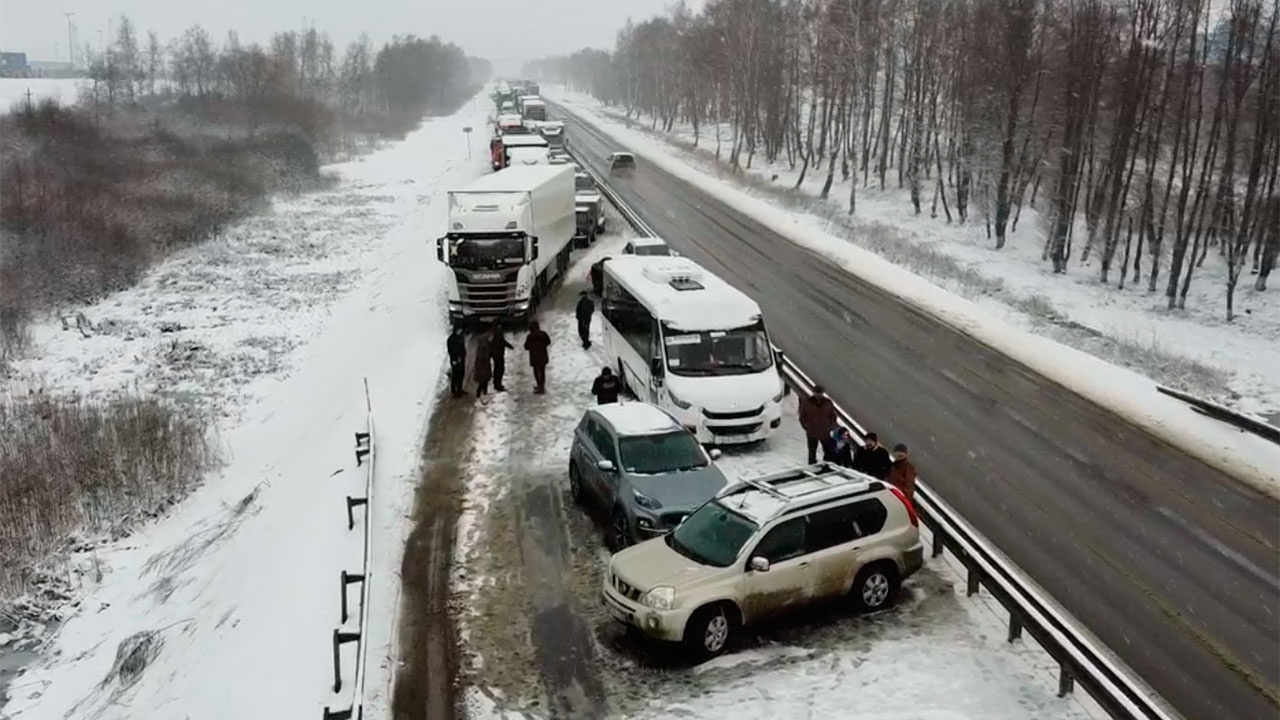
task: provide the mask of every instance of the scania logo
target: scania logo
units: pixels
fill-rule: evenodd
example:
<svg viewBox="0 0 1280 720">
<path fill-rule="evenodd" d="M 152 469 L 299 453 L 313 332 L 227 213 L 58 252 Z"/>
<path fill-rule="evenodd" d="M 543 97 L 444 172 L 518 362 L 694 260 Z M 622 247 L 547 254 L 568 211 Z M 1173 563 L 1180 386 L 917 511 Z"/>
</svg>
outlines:
<svg viewBox="0 0 1280 720">
<path fill-rule="evenodd" d="M 472 275 L 472 279 L 478 281 L 495 281 L 501 279 L 501 273 L 487 272 L 489 273 L 475 273 Z"/>
</svg>

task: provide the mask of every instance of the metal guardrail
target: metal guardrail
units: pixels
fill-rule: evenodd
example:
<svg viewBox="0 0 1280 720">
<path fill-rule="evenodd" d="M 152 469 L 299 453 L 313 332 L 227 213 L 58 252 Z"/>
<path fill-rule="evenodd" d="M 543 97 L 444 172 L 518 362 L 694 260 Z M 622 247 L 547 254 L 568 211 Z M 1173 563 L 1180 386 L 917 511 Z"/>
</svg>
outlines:
<svg viewBox="0 0 1280 720">
<path fill-rule="evenodd" d="M 1068 695 L 1078 683 L 1111 717 L 1124 720 L 1179 720 L 1183 719 L 1118 660 L 1032 580 L 922 481 L 917 481 L 914 499 L 919 516 L 932 536 L 932 557 L 949 550 L 967 570 L 967 594 L 974 595 L 984 586 L 1009 613 L 1007 641 L 1019 640 L 1025 629 L 1059 665 L 1058 696 Z M 635 230 L 643 236 L 656 236 L 651 227 L 611 189 L 589 165 L 575 153 L 574 158 L 596 181 L 603 195 Z M 780 365 L 785 382 L 797 391 L 809 395 L 816 383 L 780 350 Z M 847 412 L 837 406 L 838 417 L 861 441 L 868 431 Z"/>
<path fill-rule="evenodd" d="M 1280 428 L 1230 409 L 1220 404 L 1165 386 L 1157 386 L 1157 390 L 1161 393 L 1187 403 L 1195 410 L 1209 417 L 1229 424 L 1280 445 Z"/>
<path fill-rule="evenodd" d="M 359 573 L 340 572 L 340 620 L 332 635 L 333 691 L 335 695 L 340 694 L 344 688 L 342 668 L 342 648 L 351 643 L 356 643 L 355 670 L 349 693 L 349 703 L 338 709 L 324 706 L 323 720 L 350 720 L 363 718 L 364 687 L 367 663 L 367 647 L 365 641 L 368 629 L 369 597 L 373 522 L 371 502 L 374 489 L 375 460 L 374 421 L 367 378 L 365 378 L 366 421 L 365 432 L 355 432 L 355 450 L 356 466 L 365 468 L 364 496 L 345 496 L 348 531 L 354 530 L 356 522 L 355 508 L 362 507 L 363 539 L 361 566 Z M 359 604 L 355 617 L 355 628 L 348 628 L 348 622 L 352 619 L 349 610 L 348 591 L 351 584 L 360 585 Z"/>
</svg>

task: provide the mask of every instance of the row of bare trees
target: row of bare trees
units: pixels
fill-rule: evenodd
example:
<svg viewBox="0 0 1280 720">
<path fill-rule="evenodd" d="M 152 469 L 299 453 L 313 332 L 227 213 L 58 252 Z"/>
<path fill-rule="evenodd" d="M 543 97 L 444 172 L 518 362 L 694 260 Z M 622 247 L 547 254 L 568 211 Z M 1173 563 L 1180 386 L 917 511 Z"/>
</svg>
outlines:
<svg viewBox="0 0 1280 720">
<path fill-rule="evenodd" d="M 692 124 L 698 142 L 707 123 L 728 123 L 729 138 L 715 131 L 716 155 L 737 167 L 782 161 L 799 170 L 798 187 L 819 173 L 823 198 L 839 183 L 847 186 L 847 212 L 855 212 L 858 188 L 903 189 L 917 212 L 943 213 L 947 222 L 983 222 L 996 248 L 1003 248 L 1025 209 L 1035 210 L 1043 231 L 1041 255 L 1060 274 L 1074 261 L 1092 266 L 1103 282 L 1145 282 L 1148 292 L 1164 291 L 1170 308 L 1184 308 L 1192 277 L 1209 256 L 1227 265 L 1226 313 L 1230 320 L 1237 283 L 1247 267 L 1263 291 L 1280 251 L 1280 34 L 1275 0 L 709 0 L 697 14 L 681 4 L 665 16 L 623 28 L 612 52 L 589 50 L 532 64 L 527 73 L 570 84 L 668 131 L 678 122 Z"/>
<path fill-rule="evenodd" d="M 193 26 L 165 46 L 153 31 L 143 41 L 130 19 L 121 17 L 114 40 L 102 53 L 88 50 L 91 100 L 100 107 L 134 106 L 154 97 L 176 98 L 190 105 L 236 107 L 251 127 L 283 120 L 301 121 L 310 114 L 307 130 L 317 133 L 316 119 L 342 119 L 375 126 L 389 119 L 401 127 L 428 112 L 450 110 L 470 96 L 489 73 L 488 62 L 468 57 L 459 47 L 436 38 L 398 37 L 376 49 L 365 35 L 339 53 L 327 34 L 313 29 L 276 33 L 266 45 L 242 42 L 234 31 L 220 44 L 201 26 Z"/>
</svg>

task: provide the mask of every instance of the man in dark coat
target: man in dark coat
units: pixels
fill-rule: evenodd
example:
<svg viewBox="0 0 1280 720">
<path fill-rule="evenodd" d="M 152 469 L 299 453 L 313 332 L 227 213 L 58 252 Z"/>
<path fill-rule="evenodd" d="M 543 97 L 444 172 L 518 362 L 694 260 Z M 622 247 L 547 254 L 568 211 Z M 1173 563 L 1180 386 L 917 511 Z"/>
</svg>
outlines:
<svg viewBox="0 0 1280 720">
<path fill-rule="evenodd" d="M 454 397 L 459 397 L 464 394 L 464 382 L 466 370 L 466 345 L 463 330 L 460 326 L 455 326 L 447 339 L 447 348 L 450 364 L 450 372 L 451 392 Z"/>
<path fill-rule="evenodd" d="M 599 375 L 594 381 L 591 391 L 599 405 L 617 403 L 621 389 L 621 384 L 618 378 L 614 376 L 611 368 L 605 366 Z"/>
<path fill-rule="evenodd" d="M 853 469 L 880 480 L 884 480 L 889 473 L 892 461 L 888 450 L 879 444 L 876 433 L 868 433 L 864 439 L 864 444 L 855 451 L 853 458 Z"/>
<path fill-rule="evenodd" d="M 817 462 L 816 450 L 820 443 L 824 449 L 823 461 L 834 460 L 834 451 L 831 434 L 837 423 L 836 411 L 833 402 L 826 396 L 824 386 L 816 385 L 811 396 L 800 401 L 799 410 L 800 423 L 806 434 L 809 465 Z"/>
<path fill-rule="evenodd" d="M 490 340 L 490 352 L 492 363 L 492 373 L 495 392 L 506 392 L 502 382 L 505 374 L 505 354 L 508 349 L 515 349 L 506 339 L 499 324 L 494 324 Z"/>
<path fill-rule="evenodd" d="M 546 383 L 546 367 L 549 361 L 549 348 L 551 340 L 548 334 L 542 330 L 537 322 L 530 322 L 530 330 L 524 342 L 524 348 L 528 353 L 529 361 L 534 375 L 536 386 L 535 393 L 544 395 Z"/>
<path fill-rule="evenodd" d="M 589 349 L 591 345 L 590 334 L 590 326 L 595 307 L 594 303 L 587 292 L 582 291 L 576 307 L 576 315 L 579 335 L 584 349 Z"/>
<path fill-rule="evenodd" d="M 483 333 L 478 339 L 476 344 L 472 370 L 474 379 L 477 385 L 476 398 L 482 397 L 487 393 L 492 374 L 492 370 L 490 346 L 490 337 L 489 333 Z"/>
<path fill-rule="evenodd" d="M 913 465 L 908 458 L 908 447 L 902 443 L 895 445 L 893 452 L 893 461 L 892 466 L 887 475 L 886 480 L 904 494 L 908 500 L 914 502 L 914 491 L 917 479 L 917 473 Z"/>
</svg>

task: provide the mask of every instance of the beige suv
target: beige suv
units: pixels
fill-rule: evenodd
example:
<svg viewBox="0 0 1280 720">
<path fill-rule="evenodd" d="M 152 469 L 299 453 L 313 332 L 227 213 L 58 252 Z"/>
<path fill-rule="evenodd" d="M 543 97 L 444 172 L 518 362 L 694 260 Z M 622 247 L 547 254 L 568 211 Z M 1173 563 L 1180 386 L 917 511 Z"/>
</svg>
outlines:
<svg viewBox="0 0 1280 720">
<path fill-rule="evenodd" d="M 820 601 L 846 596 L 857 611 L 874 611 L 889 606 L 896 597 L 902 580 L 920 569 L 924 561 L 916 513 L 907 498 L 896 488 L 851 470 L 823 463 L 732 484 L 685 519 L 674 531 L 614 554 L 603 581 L 601 601 L 615 619 L 660 640 L 682 642 L 695 654 L 706 658 L 723 652 L 737 628 Z"/>
</svg>

